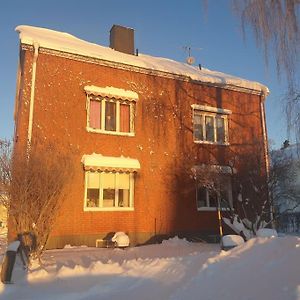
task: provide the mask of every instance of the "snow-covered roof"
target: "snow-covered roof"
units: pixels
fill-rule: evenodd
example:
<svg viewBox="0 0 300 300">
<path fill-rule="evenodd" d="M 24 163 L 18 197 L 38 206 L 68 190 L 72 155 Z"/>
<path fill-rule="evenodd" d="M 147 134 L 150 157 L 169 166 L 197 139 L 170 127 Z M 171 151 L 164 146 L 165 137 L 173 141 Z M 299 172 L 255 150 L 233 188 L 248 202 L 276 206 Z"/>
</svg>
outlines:
<svg viewBox="0 0 300 300">
<path fill-rule="evenodd" d="M 126 54 L 115 50 L 82 40 L 70 34 L 32 26 L 21 25 L 16 27 L 16 31 L 19 32 L 21 43 L 31 45 L 36 44 L 43 48 L 69 53 L 77 55 L 81 55 L 92 58 L 140 68 L 152 71 L 164 72 L 170 74 L 182 76 L 194 81 L 204 83 L 220 86 L 233 89 L 235 88 L 244 90 L 247 92 L 253 92 L 260 93 L 264 95 L 268 95 L 269 91 L 267 87 L 260 83 L 247 80 L 223 73 L 207 69 L 189 65 L 169 59 L 140 54 L 138 56 Z"/>
<path fill-rule="evenodd" d="M 117 171 L 128 172 L 132 172 L 136 171 L 140 169 L 140 164 L 138 160 L 122 156 L 118 157 L 104 156 L 100 154 L 92 153 L 94 154 L 88 155 L 83 155 L 81 161 L 83 163 L 84 167 L 86 170 L 101 171 L 112 171 L 119 172 Z"/>
</svg>

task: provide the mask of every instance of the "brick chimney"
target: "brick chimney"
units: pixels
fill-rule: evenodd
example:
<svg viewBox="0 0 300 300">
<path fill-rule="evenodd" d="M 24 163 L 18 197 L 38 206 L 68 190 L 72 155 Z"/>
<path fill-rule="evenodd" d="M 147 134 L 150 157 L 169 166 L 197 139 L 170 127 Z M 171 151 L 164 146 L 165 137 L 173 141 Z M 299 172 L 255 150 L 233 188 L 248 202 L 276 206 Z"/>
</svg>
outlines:
<svg viewBox="0 0 300 300">
<path fill-rule="evenodd" d="M 114 49 L 114 50 L 122 52 L 127 54 L 131 54 L 133 55 L 135 54 L 134 45 L 134 29 L 125 27 L 118 25 L 113 25 L 110 31 L 110 48 Z"/>
</svg>

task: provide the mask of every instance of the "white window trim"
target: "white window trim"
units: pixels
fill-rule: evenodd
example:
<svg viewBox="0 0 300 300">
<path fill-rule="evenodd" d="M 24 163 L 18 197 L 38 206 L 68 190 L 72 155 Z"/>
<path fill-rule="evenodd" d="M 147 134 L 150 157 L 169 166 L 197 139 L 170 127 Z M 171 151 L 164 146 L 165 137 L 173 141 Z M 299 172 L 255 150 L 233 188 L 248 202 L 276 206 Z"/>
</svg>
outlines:
<svg viewBox="0 0 300 300">
<path fill-rule="evenodd" d="M 194 104 L 191 105 L 191 106 L 193 109 L 203 111 L 216 113 L 226 115 L 232 114 L 232 111 L 227 109 L 212 107 L 204 105 Z"/>
<path fill-rule="evenodd" d="M 204 141 L 199 140 L 195 140 L 194 130 L 193 133 L 193 137 L 194 143 L 199 144 L 221 145 L 225 145 L 226 146 L 230 145 L 229 140 L 229 130 L 228 115 L 232 113 L 230 110 L 213 107 L 206 106 L 195 104 L 191 105 L 193 112 L 192 118 L 193 126 L 194 128 L 194 123 L 195 115 L 197 114 L 203 116 L 203 136 L 206 137 L 206 133 L 205 118 L 207 116 L 213 117 L 214 127 L 214 139 L 215 141 L 210 141 L 202 140 Z M 216 141 L 217 138 L 216 116 L 220 117 L 220 118 L 224 119 L 224 126 L 225 142 L 220 142 Z"/>
<path fill-rule="evenodd" d="M 135 136 L 135 131 L 134 122 L 135 114 L 133 101 L 135 103 L 137 102 L 133 100 L 128 101 L 129 103 L 129 119 L 130 117 L 129 123 L 130 121 L 129 128 L 130 132 L 121 132 L 120 129 L 120 105 L 122 102 L 126 102 L 126 100 L 110 98 L 98 96 L 96 96 L 96 100 L 100 102 L 101 104 L 101 120 L 100 129 L 95 129 L 97 128 L 90 127 L 90 108 L 91 94 L 87 94 L 86 106 L 87 114 L 87 118 L 86 129 L 88 132 L 106 134 L 110 135 L 125 136 L 131 137 Z M 116 131 L 111 131 L 105 130 L 105 103 L 107 102 L 111 102 L 116 103 Z"/>
<path fill-rule="evenodd" d="M 228 180 L 228 190 L 227 188 L 228 194 L 229 204 L 230 208 L 226 208 L 222 207 L 219 209 L 222 211 L 228 211 L 233 208 L 233 204 L 232 185 L 232 180 L 230 175 L 237 171 L 234 169 L 232 170 L 229 166 L 211 165 L 202 165 L 209 170 L 206 171 L 211 172 L 216 172 L 217 175 L 220 171 L 223 176 L 227 176 Z M 206 200 L 205 198 L 206 206 L 205 206 L 198 207 L 198 188 L 196 185 L 196 203 L 197 211 L 216 211 L 218 207 L 213 207 L 207 206 L 208 204 L 209 206 L 209 193 L 207 188 L 205 188 L 206 190 Z M 192 167 L 192 172 L 193 172 L 196 179 L 197 181 L 196 170 L 197 166 Z M 199 167 L 201 168 L 201 164 Z"/>
<path fill-rule="evenodd" d="M 87 207 L 87 184 L 88 184 L 87 180 L 88 176 L 86 175 L 91 171 L 85 171 L 85 176 L 84 197 L 84 204 L 83 209 L 85 212 L 89 212 L 110 211 L 134 211 L 134 173 L 129 173 L 129 207 L 102 207 L 103 205 L 103 189 L 102 182 L 101 178 L 103 173 L 110 173 L 108 172 L 99 172 L 100 174 L 100 181 L 99 206 L 101 207 Z M 117 172 L 116 175 L 116 180 L 118 180 L 118 174 L 121 172 Z M 117 203 L 118 197 L 115 196 L 115 203 Z M 115 195 L 118 194 L 116 188 L 115 193 Z"/>
<path fill-rule="evenodd" d="M 198 204 L 197 199 L 196 197 L 196 201 L 197 211 L 216 211 L 217 209 L 217 207 L 213 206 L 204 206 L 198 207 Z M 230 183 L 228 190 L 228 192 L 229 204 L 232 209 L 233 206 L 232 190 L 232 186 Z M 207 188 L 206 191 L 206 205 L 209 205 L 209 196 Z M 223 211 L 229 211 L 230 209 L 231 208 L 227 208 L 221 207 L 220 210 Z M 197 197 L 197 195 L 195 196 Z"/>
</svg>

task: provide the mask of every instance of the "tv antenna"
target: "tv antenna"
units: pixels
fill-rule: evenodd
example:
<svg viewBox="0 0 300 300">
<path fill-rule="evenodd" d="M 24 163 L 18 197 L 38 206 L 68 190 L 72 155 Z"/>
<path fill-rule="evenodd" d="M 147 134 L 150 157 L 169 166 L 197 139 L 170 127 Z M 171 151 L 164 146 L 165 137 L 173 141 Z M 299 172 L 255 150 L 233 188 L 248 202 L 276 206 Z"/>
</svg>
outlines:
<svg viewBox="0 0 300 300">
<path fill-rule="evenodd" d="M 188 55 L 186 59 L 186 63 L 190 65 L 193 65 L 195 62 L 195 58 L 191 55 L 191 51 L 194 50 L 202 50 L 202 48 L 193 47 L 189 46 L 183 46 L 183 50 L 186 52 L 187 52 Z"/>
</svg>

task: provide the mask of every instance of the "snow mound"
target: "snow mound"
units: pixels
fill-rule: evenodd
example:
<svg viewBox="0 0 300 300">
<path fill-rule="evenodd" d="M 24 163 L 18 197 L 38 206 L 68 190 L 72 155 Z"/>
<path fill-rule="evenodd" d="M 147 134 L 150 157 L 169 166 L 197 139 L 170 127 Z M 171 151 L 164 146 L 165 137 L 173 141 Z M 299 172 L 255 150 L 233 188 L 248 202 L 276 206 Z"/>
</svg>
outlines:
<svg viewBox="0 0 300 300">
<path fill-rule="evenodd" d="M 297 246 L 300 241 L 299 237 L 288 237 L 272 239 L 260 238 L 253 238 L 242 245 L 233 249 L 229 252 L 225 252 L 225 255 L 218 255 L 212 259 L 207 260 L 204 268 L 200 269 L 196 275 L 192 277 L 172 295 L 171 299 L 175 300 L 188 299 L 213 299 L 234 300 L 247 299 L 300 300 L 300 295 L 299 291 L 300 283 L 299 279 L 300 261 L 300 250 Z"/>
<path fill-rule="evenodd" d="M 225 247 L 233 247 L 238 246 L 244 244 L 244 240 L 241 236 L 237 235 L 226 235 L 222 237 L 222 245 Z"/>
<path fill-rule="evenodd" d="M 258 230 L 256 234 L 258 238 L 259 237 L 278 237 L 277 231 L 274 229 L 264 228 L 262 228 Z"/>
<path fill-rule="evenodd" d="M 177 236 L 173 237 L 175 238 L 171 238 L 167 240 L 163 240 L 162 243 L 162 245 L 169 246 L 174 246 L 172 247 L 181 246 L 190 245 L 190 243 L 185 239 L 181 239 Z"/>
<path fill-rule="evenodd" d="M 120 247 L 128 247 L 130 243 L 130 241 L 128 235 L 123 232 L 116 232 L 112 238 L 112 241 L 117 243 L 117 246 Z"/>
</svg>

